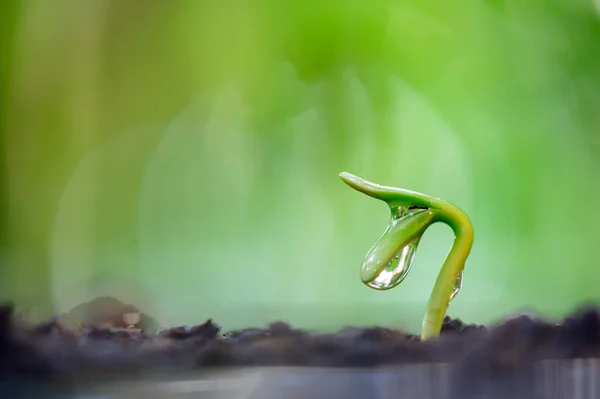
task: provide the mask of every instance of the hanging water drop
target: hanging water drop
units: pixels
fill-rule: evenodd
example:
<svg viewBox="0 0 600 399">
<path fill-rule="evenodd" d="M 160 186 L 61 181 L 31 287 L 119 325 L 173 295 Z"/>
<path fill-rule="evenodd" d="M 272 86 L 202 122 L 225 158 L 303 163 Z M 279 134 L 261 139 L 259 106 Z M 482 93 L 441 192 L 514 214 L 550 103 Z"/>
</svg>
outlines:
<svg viewBox="0 0 600 399">
<path fill-rule="evenodd" d="M 462 287 L 464 270 L 462 271 L 461 271 L 456 280 L 454 286 L 453 291 L 450 297 L 450 301 L 451 301 L 457 296 L 460 291 Z"/>
<path fill-rule="evenodd" d="M 410 214 L 406 213 L 406 208 L 399 206 L 391 206 L 392 216 L 390 224 L 384 233 L 371 249 L 367 255 L 361 267 L 361 281 L 372 289 L 385 290 L 393 288 L 402 282 L 409 272 L 413 262 L 418 243 L 424 231 L 434 216 L 433 212 L 425 209 L 413 210 Z"/>
<path fill-rule="evenodd" d="M 379 290 L 385 290 L 393 288 L 402 282 L 409 272 L 413 262 L 419 240 L 418 239 L 401 248 L 387 265 L 379 273 L 376 278 L 369 282 L 364 283 L 371 288 Z"/>
</svg>

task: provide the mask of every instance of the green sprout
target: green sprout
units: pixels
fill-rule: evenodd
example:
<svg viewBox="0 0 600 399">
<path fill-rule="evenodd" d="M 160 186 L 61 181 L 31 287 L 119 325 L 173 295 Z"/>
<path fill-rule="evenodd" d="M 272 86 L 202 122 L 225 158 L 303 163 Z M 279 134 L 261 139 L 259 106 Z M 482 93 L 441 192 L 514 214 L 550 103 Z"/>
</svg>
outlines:
<svg viewBox="0 0 600 399">
<path fill-rule="evenodd" d="M 353 188 L 388 204 L 392 213 L 390 223 L 384 233 L 368 252 L 361 266 L 361 282 L 374 289 L 385 290 L 393 288 L 402 282 L 409 272 L 420 239 L 428 227 L 437 222 L 443 222 L 451 227 L 455 235 L 453 245 L 439 273 L 429 300 L 422 326 L 421 336 L 423 340 L 439 335 L 446 312 L 450 302 L 458 293 L 462 287 L 463 273 L 465 262 L 471 250 L 474 237 L 473 227 L 468 217 L 462 210 L 452 203 L 409 190 L 383 186 L 370 182 L 344 171 L 340 176 L 344 182 Z"/>
</svg>

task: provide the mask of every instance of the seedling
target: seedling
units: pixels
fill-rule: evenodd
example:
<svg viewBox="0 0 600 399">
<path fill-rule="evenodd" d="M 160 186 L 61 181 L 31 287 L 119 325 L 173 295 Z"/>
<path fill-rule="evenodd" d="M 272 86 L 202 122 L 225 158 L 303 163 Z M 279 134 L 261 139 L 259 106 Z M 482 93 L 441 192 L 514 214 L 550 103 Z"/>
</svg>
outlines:
<svg viewBox="0 0 600 399">
<path fill-rule="evenodd" d="M 425 339 L 438 336 L 450 301 L 455 298 L 462 286 L 464 265 L 472 246 L 474 234 L 472 225 L 468 217 L 462 210 L 452 203 L 409 190 L 378 185 L 351 174 L 344 172 L 339 175 L 344 182 L 353 188 L 388 204 L 391 210 L 391 218 L 390 223 L 384 233 L 368 252 L 361 266 L 361 282 L 374 289 L 386 290 L 396 287 L 404 280 L 410 270 L 419 241 L 427 228 L 437 222 L 443 222 L 451 227 L 455 235 L 453 245 L 439 273 L 429 300 L 422 326 L 421 338 Z"/>
</svg>

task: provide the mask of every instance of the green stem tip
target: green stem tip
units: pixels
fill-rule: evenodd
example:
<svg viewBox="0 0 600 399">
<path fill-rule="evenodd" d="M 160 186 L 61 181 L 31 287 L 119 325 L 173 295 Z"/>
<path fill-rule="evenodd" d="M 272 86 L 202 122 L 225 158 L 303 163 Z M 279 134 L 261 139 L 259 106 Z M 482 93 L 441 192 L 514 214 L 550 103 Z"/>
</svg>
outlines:
<svg viewBox="0 0 600 399">
<path fill-rule="evenodd" d="M 458 293 L 462 285 L 464 265 L 473 245 L 474 234 L 472 225 L 467 215 L 455 205 L 446 201 L 410 190 L 378 185 L 346 172 L 339 174 L 343 181 L 356 190 L 387 203 L 392 213 L 390 223 L 384 233 L 368 252 L 361 267 L 361 281 L 373 289 L 384 290 L 393 288 L 402 282 L 410 270 L 418 243 L 427 228 L 437 222 L 443 222 L 451 227 L 455 235 L 452 247 L 439 273 L 429 300 L 422 326 L 421 338 L 426 339 L 438 336 L 450 302 Z"/>
</svg>

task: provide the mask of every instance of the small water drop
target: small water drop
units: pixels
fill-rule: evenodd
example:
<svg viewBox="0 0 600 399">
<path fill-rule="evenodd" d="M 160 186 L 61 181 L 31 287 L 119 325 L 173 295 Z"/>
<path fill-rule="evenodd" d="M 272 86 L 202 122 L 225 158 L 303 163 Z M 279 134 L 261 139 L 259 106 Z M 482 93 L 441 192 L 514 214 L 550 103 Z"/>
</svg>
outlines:
<svg viewBox="0 0 600 399">
<path fill-rule="evenodd" d="M 457 296 L 460 291 L 462 287 L 464 270 L 462 271 L 461 271 L 456 280 L 454 285 L 454 289 L 450 297 L 450 301 L 451 301 Z"/>
<path fill-rule="evenodd" d="M 376 278 L 366 284 L 371 288 L 379 290 L 385 290 L 393 288 L 402 282 L 409 272 L 413 262 L 419 240 L 417 239 L 399 250 L 385 268 L 383 268 Z"/>
</svg>

